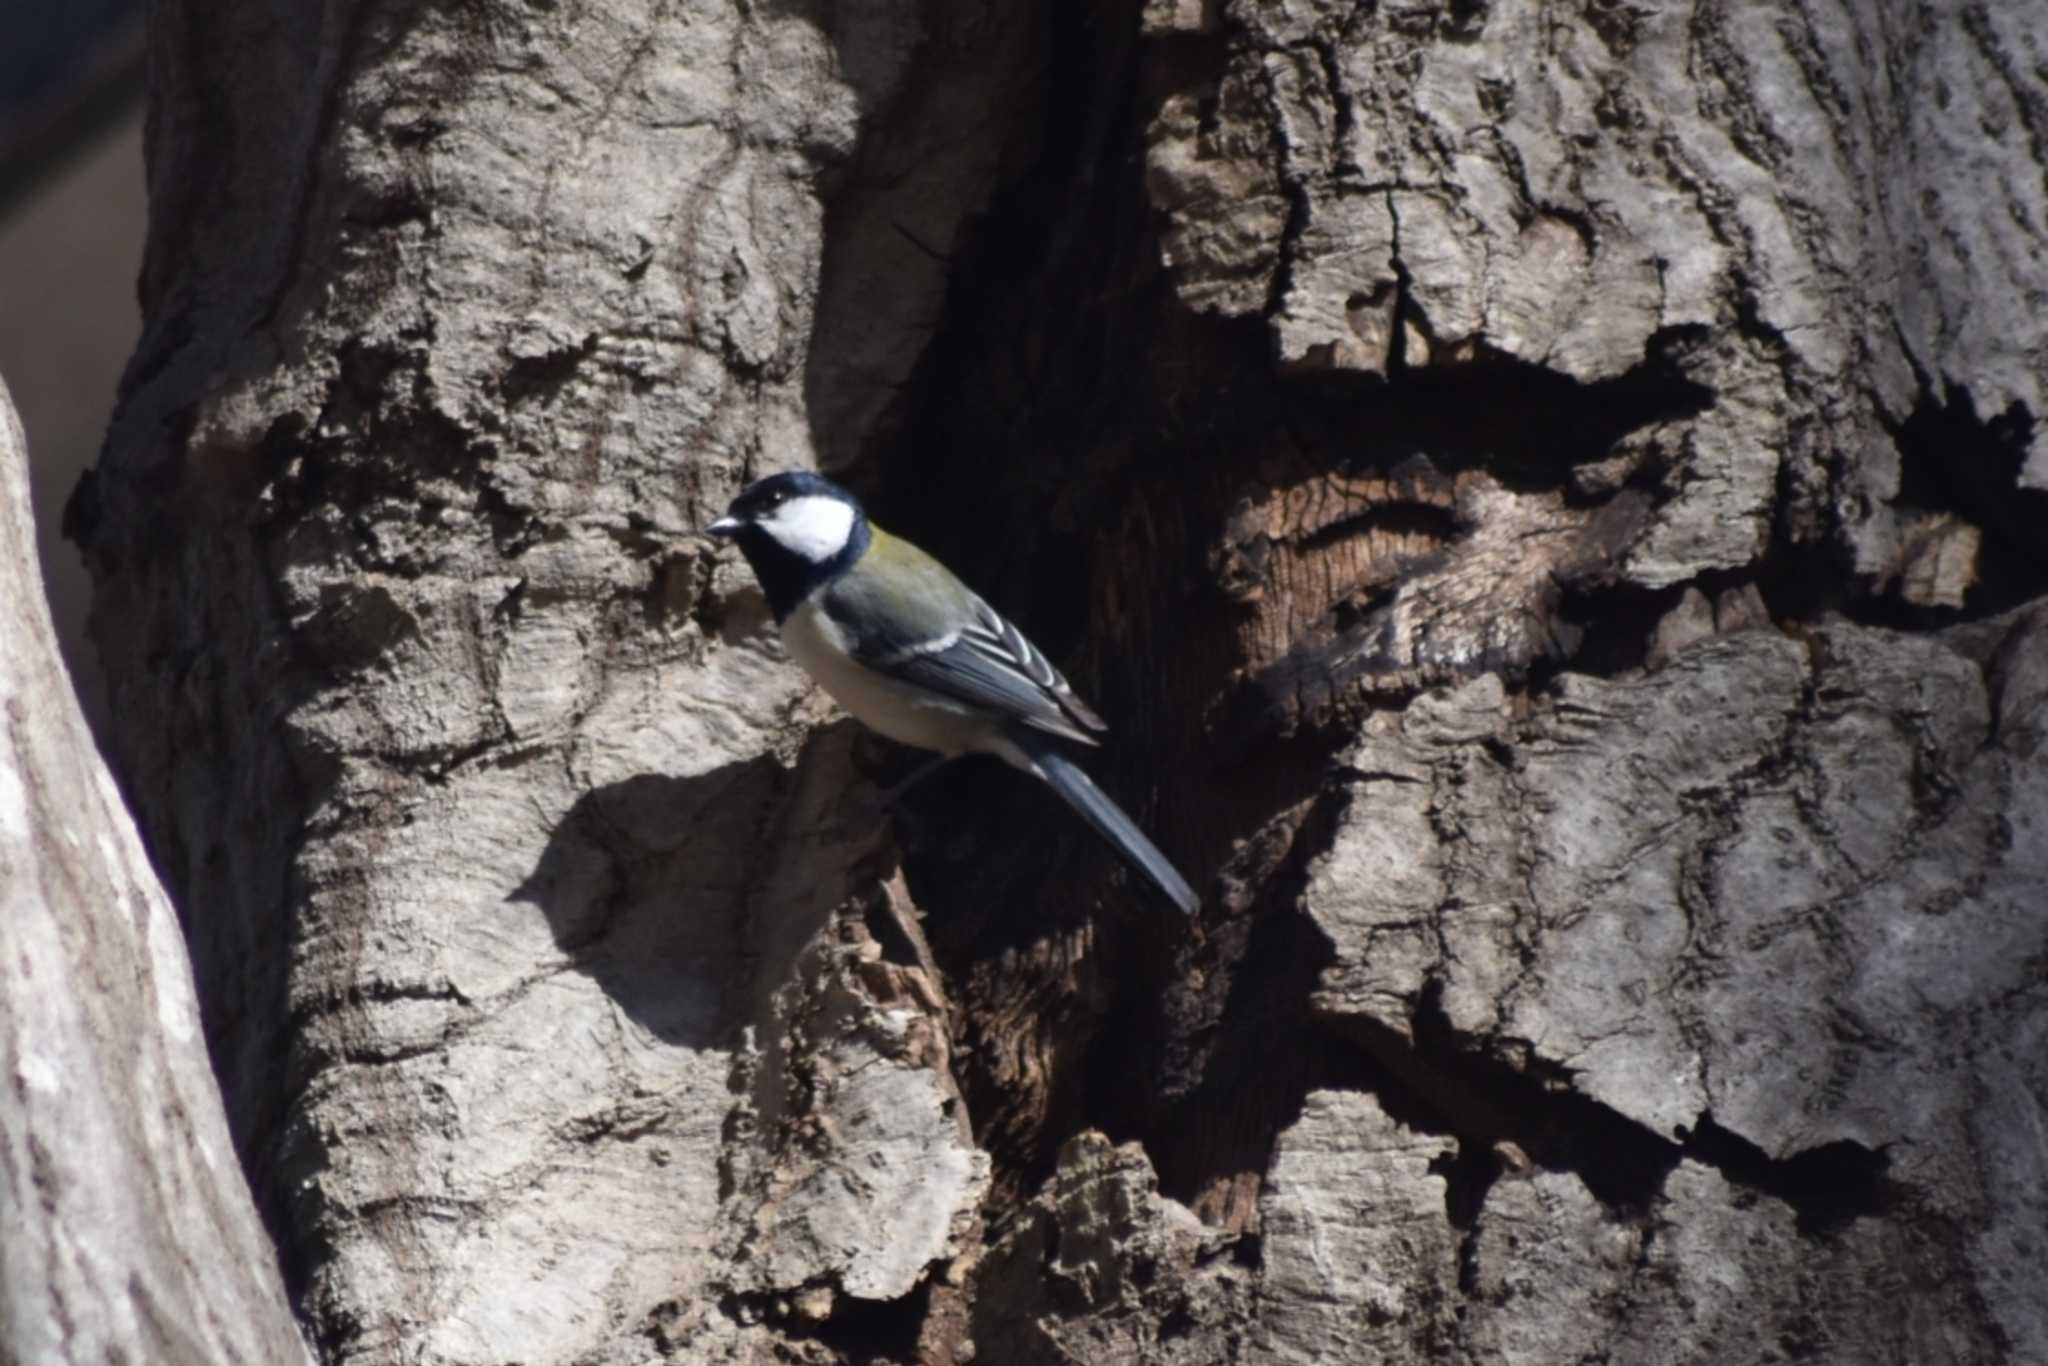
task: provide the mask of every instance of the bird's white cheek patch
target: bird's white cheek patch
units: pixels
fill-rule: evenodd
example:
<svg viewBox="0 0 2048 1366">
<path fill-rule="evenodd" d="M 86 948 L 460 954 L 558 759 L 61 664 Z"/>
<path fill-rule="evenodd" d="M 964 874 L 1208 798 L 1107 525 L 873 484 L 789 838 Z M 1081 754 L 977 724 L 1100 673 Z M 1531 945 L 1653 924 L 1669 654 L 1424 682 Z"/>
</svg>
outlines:
<svg viewBox="0 0 2048 1366">
<path fill-rule="evenodd" d="M 760 524 L 778 543 L 815 564 L 830 560 L 844 548 L 852 529 L 855 513 L 851 506 L 838 499 L 816 495 L 788 499 Z"/>
</svg>

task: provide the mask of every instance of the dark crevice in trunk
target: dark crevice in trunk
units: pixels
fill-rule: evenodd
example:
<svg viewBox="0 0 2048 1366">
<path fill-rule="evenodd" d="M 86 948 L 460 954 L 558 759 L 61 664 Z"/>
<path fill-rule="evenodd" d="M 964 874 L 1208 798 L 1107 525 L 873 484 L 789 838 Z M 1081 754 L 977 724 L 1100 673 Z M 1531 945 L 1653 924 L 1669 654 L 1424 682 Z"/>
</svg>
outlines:
<svg viewBox="0 0 2048 1366">
<path fill-rule="evenodd" d="M 1396 481 L 1420 459 L 1431 488 L 1479 468 L 1513 491 L 1561 494 L 1574 507 L 1648 507 L 1658 473 L 1653 460 L 1614 481 L 1583 474 L 1632 431 L 1703 411 L 1714 395 L 1686 375 L 1685 337 L 1660 338 L 1629 374 L 1593 385 L 1494 355 L 1461 366 L 1402 370 L 1392 382 L 1360 373 L 1278 373 L 1265 321 L 1191 314 L 1161 272 L 1157 217 L 1143 190 L 1143 128 L 1159 91 L 1214 55 L 1205 41 L 1140 42 L 1135 12 L 1048 11 L 1035 90 L 1010 137 L 1010 174 L 949 255 L 944 313 L 890 420 L 846 471 L 882 522 L 932 551 L 1024 629 L 1112 723 L 1108 745 L 1085 762 L 1208 900 L 1193 938 L 1049 795 L 995 763 L 958 764 L 909 796 L 905 872 L 957 1005 L 958 1071 L 977 1141 L 995 1157 L 998 1200 L 1042 1182 L 1063 1140 L 1089 1126 L 1146 1143 L 1168 1192 L 1227 1222 L 1246 1216 L 1276 1136 L 1320 1079 L 1356 1066 L 1307 1021 L 1307 999 L 1328 946 L 1294 908 L 1316 834 L 1300 830 L 1348 728 L 1371 703 L 1412 696 L 1416 681 L 1319 666 L 1313 645 L 1247 725 L 1231 725 L 1231 688 L 1277 662 L 1256 652 L 1258 607 L 1217 589 L 1217 563 L 1243 505 L 1278 488 L 1348 477 Z M 1301 538 L 1313 555 L 1368 533 L 1459 541 L 1456 512 L 1431 495 L 1358 509 Z M 1327 609 L 1338 630 L 1376 610 L 1362 598 Z M 1607 572 L 1597 552 L 1586 557 L 1584 593 L 1596 593 Z M 1332 704 L 1303 727 L 1297 713 L 1320 696 Z"/>
<path fill-rule="evenodd" d="M 1341 794 L 1323 794 L 1309 803 L 1301 819 L 1274 821 L 1227 866 L 1223 881 L 1255 890 L 1249 906 L 1210 924 L 1201 942 L 1151 943 L 1140 957 L 1141 974 L 1101 1033 L 1092 1056 L 1094 1110 L 1114 1138 L 1138 1138 L 1152 1159 L 1164 1193 L 1189 1205 L 1209 1221 L 1238 1231 L 1254 1223 L 1255 1203 L 1279 1135 L 1296 1120 L 1311 1089 L 1370 1085 L 1351 1050 L 1334 1047 L 1312 1021 L 1308 1005 L 1315 985 L 1334 957 L 1326 937 L 1298 908 L 1314 860 L 1330 847 L 1345 800 Z M 1295 745 L 1290 759 L 1303 773 L 1322 773 L 1315 746 Z M 1133 1074 L 1152 1080 L 1142 1091 L 1129 1084 Z"/>
<path fill-rule="evenodd" d="M 1447 472 L 1482 467 L 1509 488 L 1537 491 L 1558 488 L 1589 503 L 1603 501 L 1610 489 L 1581 487 L 1571 476 L 1579 467 L 1608 458 L 1619 440 L 1646 427 L 1699 415 L 1716 396 L 1653 346 L 1653 354 L 1622 375 L 1587 384 L 1553 370 L 1490 351 L 1462 364 L 1400 368 L 1386 381 L 1365 372 L 1339 370 L 1299 373 L 1275 380 L 1274 402 L 1295 422 L 1307 421 L 1339 467 L 1386 469 L 1413 455 L 1423 455 Z"/>
<path fill-rule="evenodd" d="M 1158 674 L 1177 672 L 1177 661 L 1129 638 L 1098 665 L 1080 656 L 1096 582 L 1121 568 L 1098 560 L 1102 526 L 1141 510 L 1172 521 L 1180 494 L 1145 432 L 1143 361 L 1161 316 L 1156 271 L 1145 260 L 1148 212 L 1130 165 L 1139 132 L 1129 90 L 1136 71 L 1136 11 L 1046 10 L 1039 42 L 1047 56 L 1012 137 L 1011 174 L 951 255 L 945 313 L 900 402 L 901 427 L 862 460 L 858 478 L 880 521 L 929 549 L 1020 625 L 1111 720 L 1107 750 L 1082 757 L 1104 787 L 1201 888 L 1202 872 L 1155 805 L 1156 784 L 1186 785 L 1187 765 L 1161 753 L 1160 691 Z M 1101 1123 L 1087 1094 L 1094 1051 L 1113 1044 L 1104 1021 L 1168 975 L 1161 956 L 1186 932 L 1051 794 L 997 763 L 954 764 L 910 794 L 906 873 L 959 1010 L 957 1071 L 977 1140 L 995 1159 L 999 1201 L 1037 1187 L 1069 1134 Z"/>
<path fill-rule="evenodd" d="M 1573 1172 L 1616 1217 L 1640 1220 L 1652 1211 L 1672 1170 L 1686 1158 L 1714 1168 L 1734 1184 L 1775 1198 L 1794 1210 L 1801 1233 L 1815 1237 L 1830 1235 L 1854 1219 L 1886 1215 L 1904 1194 L 1888 1176 L 1889 1158 L 1851 1141 L 1829 1142 L 1777 1160 L 1705 1115 L 1694 1127 L 1667 1140 L 1593 1098 L 1570 1089 L 1568 1076 L 1537 1064 L 1516 1065 L 1485 1052 L 1456 1030 L 1442 1011 L 1440 987 L 1433 983 L 1418 1002 L 1411 1021 L 1412 1041 L 1373 1021 L 1337 1017 L 1326 1026 L 1363 1048 L 1390 1082 L 1377 1091 L 1389 1113 L 1415 1129 L 1457 1136 L 1461 1152 L 1432 1168 L 1446 1179 L 1447 1215 L 1455 1228 L 1470 1228 L 1493 1182 L 1505 1175 L 1499 1154 L 1506 1143 L 1543 1168 Z"/>
<path fill-rule="evenodd" d="M 829 1350 L 843 1366 L 884 1366 L 918 1360 L 918 1343 L 932 1299 L 932 1283 L 929 1276 L 905 1295 L 895 1300 L 868 1300 L 842 1294 L 835 1295 L 828 1313 L 813 1319 L 796 1310 L 789 1294 L 726 1294 L 720 1305 L 721 1312 L 738 1323 L 766 1323 L 793 1342 L 810 1342 Z M 675 1345 L 687 1348 L 687 1341 Z"/>
<path fill-rule="evenodd" d="M 1952 384 L 1941 394 L 1924 389 L 1917 406 L 1893 434 L 1900 453 L 1901 475 L 1895 507 L 1953 514 L 1983 531 L 1977 576 L 1960 609 L 1915 609 L 1892 600 L 1904 626 L 1927 627 L 1995 615 L 2048 590 L 2048 492 L 2021 487 L 2020 477 L 2038 420 L 2019 403 L 1991 416 L 1980 416 L 1969 388 Z"/>
<path fill-rule="evenodd" d="M 1557 616 L 1581 631 L 1572 655 L 1536 660 L 1526 672 L 1527 689 L 1539 694 L 1564 672 L 1610 678 L 1636 673 L 1652 665 L 1651 650 L 1657 626 L 1691 589 L 1701 592 L 1711 603 L 1753 587 L 1763 597 L 1773 619 L 1781 617 L 1804 618 L 1805 612 L 1780 611 L 1782 578 L 1768 560 L 1763 564 L 1703 573 L 1684 583 L 1656 589 L 1618 582 L 1570 589 L 1561 598 Z"/>
<path fill-rule="evenodd" d="M 1498 1147 L 1461 1139 L 1455 1151 L 1431 1161 L 1429 1171 L 1444 1181 L 1446 1218 L 1459 1237 L 1457 1281 L 1460 1292 L 1469 1296 L 1477 1291 L 1480 1276 L 1479 1249 L 1480 1217 L 1488 1195 L 1506 1170 Z"/>
<path fill-rule="evenodd" d="M 1191 458 L 1175 438 L 1173 412 L 1208 373 L 1265 378 L 1256 331 L 1207 328 L 1226 340 L 1183 374 L 1161 360 L 1189 348 L 1186 323 L 1160 281 L 1150 215 L 1135 168 L 1143 113 L 1129 94 L 1138 75 L 1135 14 L 1050 13 L 1047 66 L 1034 137 L 1038 158 L 1002 190 L 955 256 L 945 319 L 908 391 L 906 435 L 875 476 L 877 515 L 937 553 L 1022 626 L 1112 721 L 1108 748 L 1085 762 L 1202 891 L 1222 848 L 1314 793 L 1314 757 L 1267 761 L 1251 800 L 1219 812 L 1209 797 L 1216 780 L 1195 720 L 1230 669 L 1227 621 L 1189 588 L 1203 582 L 1195 524 L 1221 522 L 1216 461 L 1230 442 L 1210 436 Z M 912 798 L 920 838 L 905 864 L 916 898 L 932 911 L 934 949 L 957 983 L 970 1045 L 960 1070 L 978 1138 L 996 1158 L 1000 1186 L 1029 1190 L 1044 1178 L 1062 1141 L 1082 1128 L 1102 1127 L 1120 1139 L 1154 1131 L 1156 1060 L 1182 1045 L 1166 1005 L 1195 951 L 1180 920 L 1128 878 L 1058 801 L 998 765 L 961 764 Z M 1022 1098 L 1004 1059 L 1024 1046 L 1048 1050 Z M 1102 619 L 1103 586 L 1115 583 L 1129 620 Z M 1214 931 L 1241 955 L 1244 925 Z"/>
<path fill-rule="evenodd" d="M 1774 1160 L 1754 1143 L 1720 1126 L 1710 1114 L 1703 1116 L 1685 1137 L 1684 1150 L 1687 1156 L 1715 1167 L 1731 1180 L 1774 1197 L 1796 1209 L 1800 1231 L 1809 1235 L 1827 1234 L 1860 1217 L 1881 1217 L 1889 1213 L 1903 1194 L 1889 1178 L 1889 1157 L 1851 1140 L 1836 1140 Z"/>
<path fill-rule="evenodd" d="M 1463 1142 L 1512 1142 L 1541 1167 L 1575 1172 L 1602 1204 L 1627 1217 L 1647 1212 L 1680 1157 L 1679 1147 L 1594 1100 L 1569 1089 L 1567 1077 L 1547 1075 L 1540 1063 L 1518 1068 L 1473 1050 L 1443 1012 L 1440 983 L 1432 981 L 1417 1004 L 1412 1020 L 1413 1058 L 1387 1060 L 1409 1085 L 1442 1110 Z"/>
</svg>

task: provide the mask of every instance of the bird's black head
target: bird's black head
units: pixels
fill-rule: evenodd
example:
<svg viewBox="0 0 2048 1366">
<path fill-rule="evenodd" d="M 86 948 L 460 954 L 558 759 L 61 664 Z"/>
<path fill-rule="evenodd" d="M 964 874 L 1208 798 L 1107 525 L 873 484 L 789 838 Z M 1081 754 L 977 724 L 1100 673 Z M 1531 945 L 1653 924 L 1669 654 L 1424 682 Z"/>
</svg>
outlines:
<svg viewBox="0 0 2048 1366">
<path fill-rule="evenodd" d="M 857 500 L 838 484 L 806 470 L 771 475 L 748 486 L 731 504 L 726 515 L 706 528 L 711 535 L 734 540 L 747 559 L 779 623 L 816 588 L 858 560 L 870 541 L 870 528 Z"/>
</svg>

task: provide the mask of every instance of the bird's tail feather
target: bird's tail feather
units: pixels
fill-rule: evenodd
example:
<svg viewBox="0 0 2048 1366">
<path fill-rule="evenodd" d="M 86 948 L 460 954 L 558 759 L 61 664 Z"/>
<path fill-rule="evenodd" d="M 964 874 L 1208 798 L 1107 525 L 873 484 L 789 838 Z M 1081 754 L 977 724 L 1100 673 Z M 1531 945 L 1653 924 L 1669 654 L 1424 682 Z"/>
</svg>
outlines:
<svg viewBox="0 0 2048 1366">
<path fill-rule="evenodd" d="M 1135 870 L 1142 874 L 1185 913 L 1192 915 L 1199 909 L 1200 899 L 1161 851 L 1140 831 L 1133 821 L 1093 782 L 1089 775 L 1059 750 L 1051 737 L 1026 732 L 1012 735 L 1012 740 L 1023 751 L 1038 774 Z"/>
</svg>

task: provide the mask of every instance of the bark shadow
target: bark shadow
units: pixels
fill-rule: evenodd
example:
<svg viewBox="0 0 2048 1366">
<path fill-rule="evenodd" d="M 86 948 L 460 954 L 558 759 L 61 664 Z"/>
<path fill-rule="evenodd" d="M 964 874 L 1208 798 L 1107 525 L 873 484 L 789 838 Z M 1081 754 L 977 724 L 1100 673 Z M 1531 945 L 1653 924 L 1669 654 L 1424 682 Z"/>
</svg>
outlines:
<svg viewBox="0 0 2048 1366">
<path fill-rule="evenodd" d="M 789 774 L 770 756 L 762 756 L 688 776 L 646 774 L 595 789 L 580 797 L 557 825 L 531 874 L 509 898 L 540 908 L 557 944 L 575 968 L 592 978 L 632 1021 L 666 1044 L 702 1049 L 728 1044 L 747 1014 L 751 951 L 746 930 L 749 862 L 742 853 L 755 845 L 761 821 L 778 809 Z"/>
</svg>

